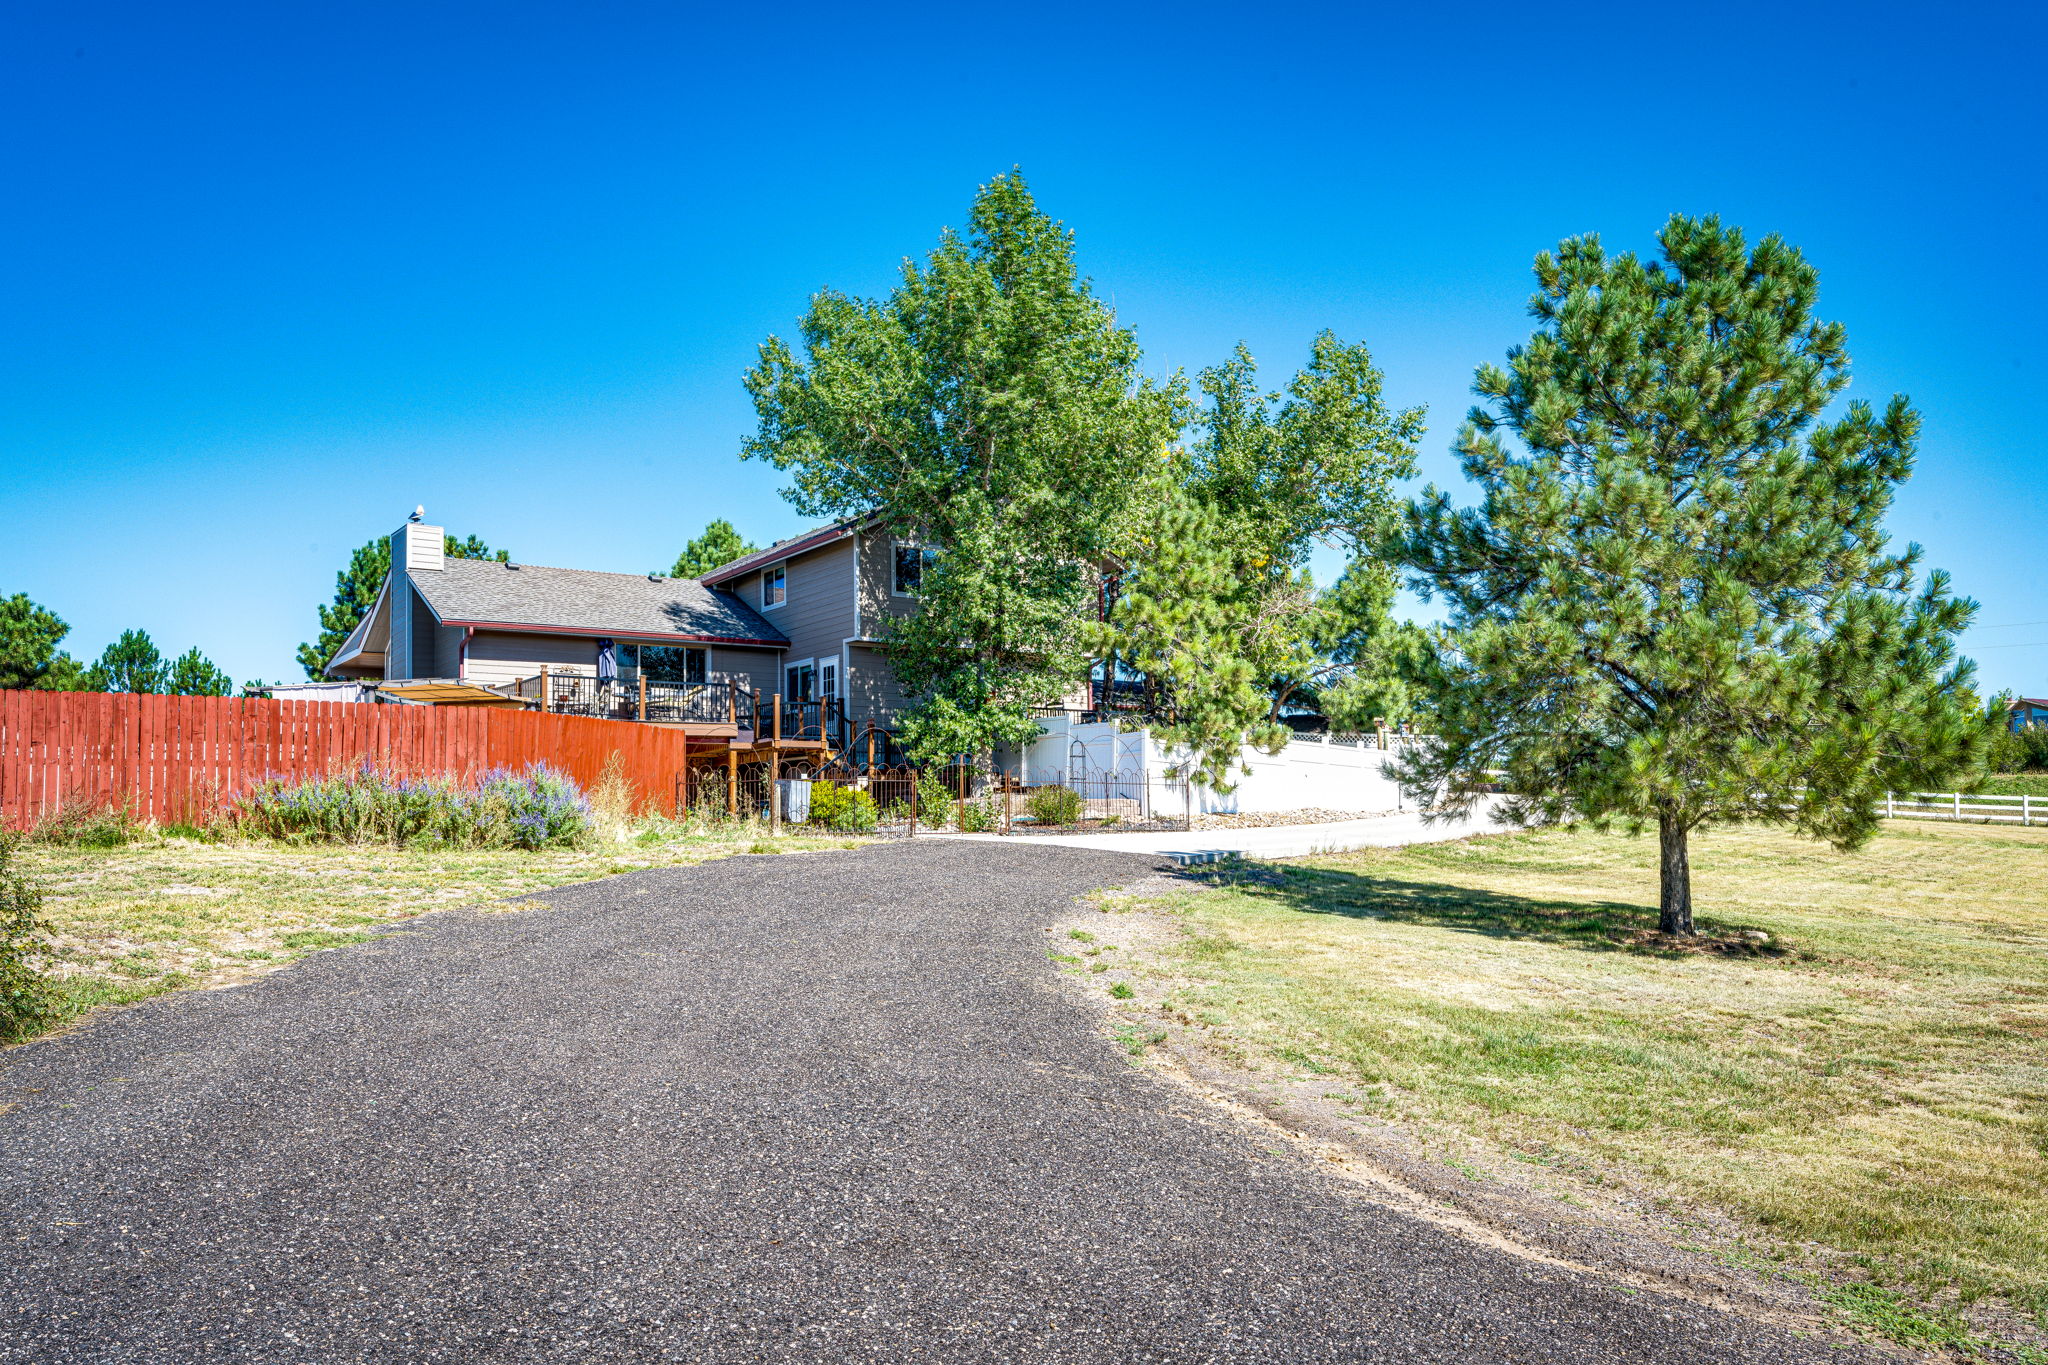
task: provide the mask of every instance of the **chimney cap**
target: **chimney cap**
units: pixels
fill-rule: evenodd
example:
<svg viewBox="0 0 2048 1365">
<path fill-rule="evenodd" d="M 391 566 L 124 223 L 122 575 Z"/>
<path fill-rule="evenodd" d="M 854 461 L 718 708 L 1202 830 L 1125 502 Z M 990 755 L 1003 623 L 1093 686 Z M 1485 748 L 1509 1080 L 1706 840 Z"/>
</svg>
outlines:
<svg viewBox="0 0 2048 1365">
<path fill-rule="evenodd" d="M 418 523 L 422 521 L 424 517 L 424 505 L 416 505 L 415 509 L 408 519 L 411 523 Z"/>
</svg>

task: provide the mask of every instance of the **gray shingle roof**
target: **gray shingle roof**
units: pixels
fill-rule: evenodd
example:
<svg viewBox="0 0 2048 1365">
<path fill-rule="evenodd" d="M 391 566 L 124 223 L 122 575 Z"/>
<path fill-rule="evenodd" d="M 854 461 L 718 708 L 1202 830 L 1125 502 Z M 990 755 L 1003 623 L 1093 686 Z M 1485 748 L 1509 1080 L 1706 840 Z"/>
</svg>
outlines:
<svg viewBox="0 0 2048 1365">
<path fill-rule="evenodd" d="M 809 529 L 776 542 L 770 546 L 723 565 L 700 577 L 699 581 L 709 584 L 728 582 L 764 565 L 771 565 L 788 557 L 793 550 L 814 548 L 833 543 L 851 533 L 859 517 L 850 517 Z"/>
<path fill-rule="evenodd" d="M 443 622 L 550 627 L 572 634 L 698 637 L 788 643 L 783 633 L 732 594 L 710 589 L 695 580 L 522 565 L 449 558 L 440 571 L 415 571 L 408 576 Z"/>
</svg>

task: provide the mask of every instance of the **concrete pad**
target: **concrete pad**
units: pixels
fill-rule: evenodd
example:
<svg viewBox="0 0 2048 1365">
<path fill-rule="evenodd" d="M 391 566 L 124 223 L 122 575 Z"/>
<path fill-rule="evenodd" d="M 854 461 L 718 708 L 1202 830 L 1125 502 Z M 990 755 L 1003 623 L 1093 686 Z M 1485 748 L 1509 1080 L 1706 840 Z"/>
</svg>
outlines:
<svg viewBox="0 0 2048 1365">
<path fill-rule="evenodd" d="M 1184 865 L 1212 862 L 1227 858 L 1268 859 L 1301 857 L 1371 847 L 1389 847 L 1448 841 L 1512 828 L 1494 819 L 1490 805 L 1468 818 L 1428 824 L 1413 811 L 1330 823 L 1262 828 L 1060 835 L 921 834 L 917 837 L 1072 847 L 1167 857 Z"/>
</svg>

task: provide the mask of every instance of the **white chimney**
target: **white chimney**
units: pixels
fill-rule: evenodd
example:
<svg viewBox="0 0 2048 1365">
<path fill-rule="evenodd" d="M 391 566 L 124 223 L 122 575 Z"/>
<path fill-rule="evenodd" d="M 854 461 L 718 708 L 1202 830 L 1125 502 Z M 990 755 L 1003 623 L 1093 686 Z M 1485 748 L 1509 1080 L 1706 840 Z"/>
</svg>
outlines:
<svg viewBox="0 0 2048 1365">
<path fill-rule="evenodd" d="M 445 534 L 444 528 L 410 520 L 392 535 L 392 560 L 394 575 L 409 572 L 436 572 L 443 570 Z"/>
</svg>

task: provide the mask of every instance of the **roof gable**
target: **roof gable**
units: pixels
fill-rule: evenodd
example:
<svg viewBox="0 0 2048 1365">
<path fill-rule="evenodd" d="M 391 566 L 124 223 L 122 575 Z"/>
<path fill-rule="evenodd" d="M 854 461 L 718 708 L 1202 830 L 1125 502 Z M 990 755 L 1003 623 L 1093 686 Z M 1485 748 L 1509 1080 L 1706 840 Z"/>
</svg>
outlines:
<svg viewBox="0 0 2048 1365">
<path fill-rule="evenodd" d="M 856 517 L 846 519 L 800 533 L 721 566 L 701 576 L 697 581 L 712 586 L 728 583 L 750 572 L 835 543 L 850 536 L 866 518 Z"/>
</svg>

